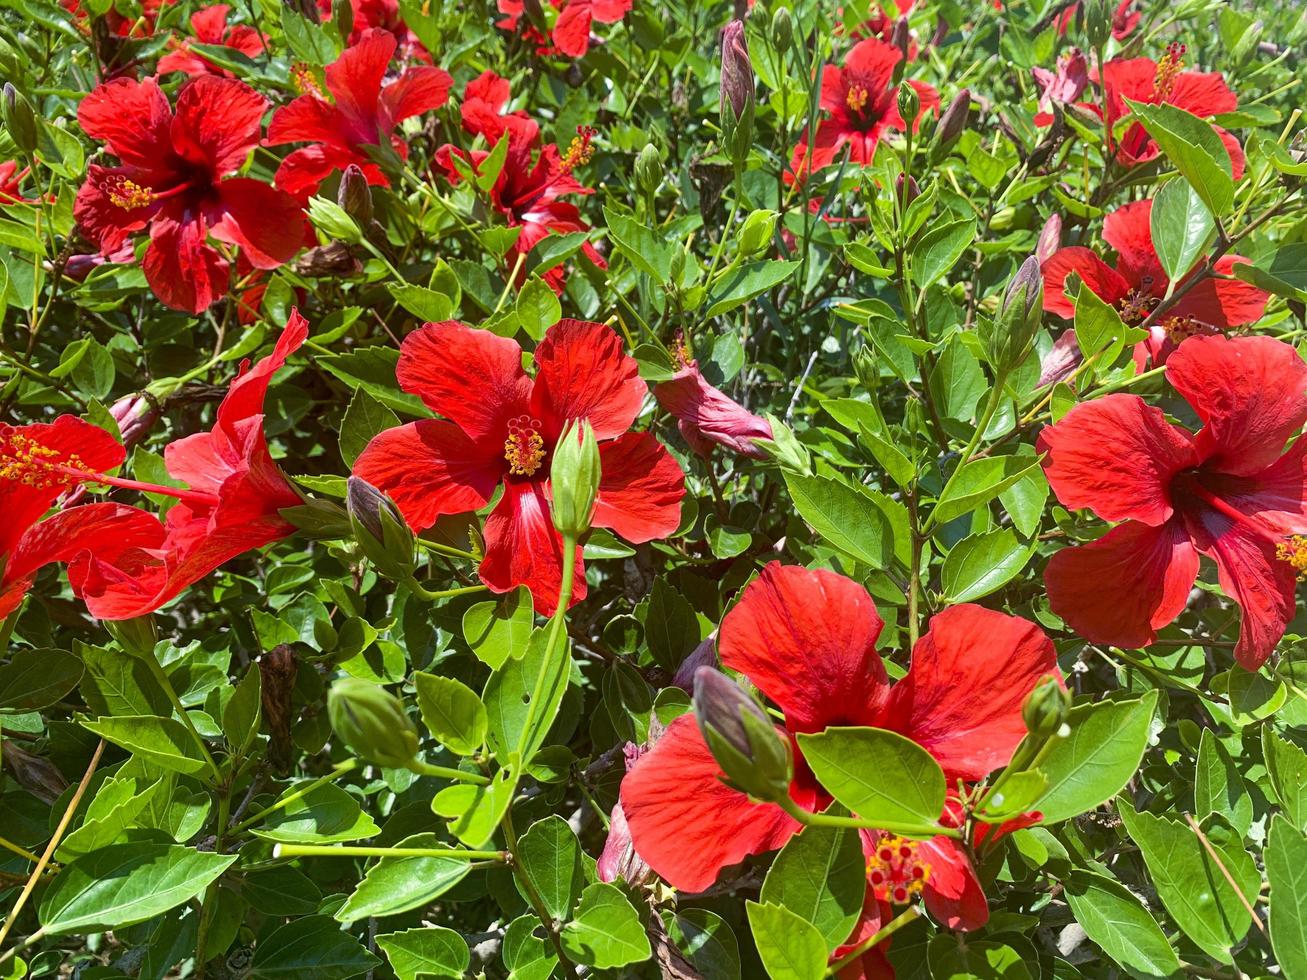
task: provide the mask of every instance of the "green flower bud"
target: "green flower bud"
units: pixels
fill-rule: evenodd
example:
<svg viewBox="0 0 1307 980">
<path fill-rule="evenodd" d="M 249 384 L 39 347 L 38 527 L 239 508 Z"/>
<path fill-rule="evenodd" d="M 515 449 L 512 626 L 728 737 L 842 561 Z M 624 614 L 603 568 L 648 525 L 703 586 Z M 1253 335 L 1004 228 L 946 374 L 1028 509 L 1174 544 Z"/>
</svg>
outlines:
<svg viewBox="0 0 1307 980">
<path fill-rule="evenodd" d="M 741 256 L 750 256 L 766 250 L 771 245 L 778 217 L 778 212 L 765 209 L 753 211 L 745 220 L 739 232 L 738 251 Z"/>
<path fill-rule="evenodd" d="M 661 185 L 663 178 L 662 164 L 660 156 L 656 147 L 651 143 L 645 145 L 637 157 L 634 170 L 636 184 L 641 191 L 648 195 L 654 194 Z"/>
<path fill-rule="evenodd" d="M 1071 704 L 1071 694 L 1051 675 L 1043 678 L 1035 687 L 1025 701 L 1022 711 L 1023 720 L 1031 736 L 1041 738 L 1066 735 L 1066 720 Z"/>
<path fill-rule="evenodd" d="M 328 714 L 333 731 L 355 755 L 368 762 L 387 768 L 405 768 L 414 760 L 419 746 L 419 736 L 401 701 L 381 686 L 357 677 L 346 677 L 334 682 L 328 696 Z"/>
<path fill-rule="evenodd" d="M 855 375 L 862 386 L 869 391 L 874 391 L 880 384 L 880 368 L 876 356 L 869 345 L 863 344 L 853 354 L 853 367 Z"/>
<path fill-rule="evenodd" d="M 597 441 L 593 428 L 587 420 L 568 423 L 563 431 L 553 452 L 550 474 L 550 485 L 554 527 L 563 535 L 579 537 L 589 531 L 601 477 L 601 464 Z"/>
<path fill-rule="evenodd" d="M 35 112 L 29 100 L 10 83 L 5 83 L 0 101 L 0 114 L 6 129 L 17 148 L 25 155 L 31 155 L 37 147 L 39 139 Z"/>
<path fill-rule="evenodd" d="M 897 96 L 897 107 L 900 115 L 910 129 L 920 113 L 921 103 L 919 94 L 911 83 L 905 81 L 899 84 Z"/>
<path fill-rule="evenodd" d="M 1086 0 L 1082 7 L 1086 37 L 1090 47 L 1096 50 L 1105 46 L 1111 35 L 1113 13 L 1109 8 L 1108 0 Z"/>
<path fill-rule="evenodd" d="M 792 14 L 787 7 L 778 7 L 772 18 L 770 28 L 770 35 L 773 46 L 777 52 L 783 53 L 789 49 L 793 40 L 794 27 Z"/>
<path fill-rule="evenodd" d="M 775 801 L 788 794 L 793 768 L 789 742 L 781 737 L 757 702 L 726 676 L 713 668 L 704 666 L 695 671 L 693 701 L 694 713 L 702 735 L 728 784 L 760 801 Z"/>
<path fill-rule="evenodd" d="M 411 576 L 414 568 L 414 536 L 395 504 L 379 490 L 359 477 L 351 476 L 347 482 L 347 507 L 352 530 L 364 554 L 374 565 L 381 574 L 396 580 L 405 580 Z"/>
<path fill-rule="evenodd" d="M 332 19 L 341 40 L 347 44 L 354 27 L 354 10 L 351 0 L 332 0 Z"/>
<path fill-rule="evenodd" d="M 142 616 L 125 620 L 114 621 L 106 620 L 103 624 L 115 641 L 125 652 L 137 657 L 145 657 L 152 656 L 158 639 L 156 626 L 152 613 Z"/>
<path fill-rule="evenodd" d="M 1010 283 L 990 328 L 988 337 L 982 338 L 992 367 L 998 372 L 1005 373 L 1019 366 L 1028 354 L 1042 320 L 1043 282 L 1038 258 L 1030 255 L 1020 267 Z"/>
<path fill-rule="evenodd" d="M 357 164 L 349 164 L 341 175 L 337 198 L 337 202 L 341 209 L 351 217 L 362 228 L 366 228 L 373 219 L 373 205 L 372 194 L 365 174 Z"/>
</svg>

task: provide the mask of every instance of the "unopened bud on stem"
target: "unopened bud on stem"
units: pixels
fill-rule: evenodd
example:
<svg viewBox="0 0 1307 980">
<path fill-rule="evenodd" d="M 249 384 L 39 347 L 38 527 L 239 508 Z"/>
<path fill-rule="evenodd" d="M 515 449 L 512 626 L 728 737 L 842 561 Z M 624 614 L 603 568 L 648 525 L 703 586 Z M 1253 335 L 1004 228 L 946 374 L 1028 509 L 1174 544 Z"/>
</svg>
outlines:
<svg viewBox="0 0 1307 980">
<path fill-rule="evenodd" d="M 738 171 L 747 157 L 752 143 L 755 81 L 746 39 L 744 21 L 732 20 L 723 31 L 721 54 L 720 119 L 724 149 Z"/>
<path fill-rule="evenodd" d="M 372 194 L 366 176 L 361 168 L 355 164 L 349 164 L 342 174 L 337 197 L 337 204 L 362 228 L 366 228 L 373 219 L 373 205 Z"/>
<path fill-rule="evenodd" d="M 30 156 L 36 150 L 39 140 L 35 112 L 29 100 L 10 83 L 5 83 L 0 101 L 0 115 L 13 142 L 24 155 Z"/>
<path fill-rule="evenodd" d="M 706 665 L 695 672 L 693 701 L 694 713 L 702 735 L 728 784 L 758 800 L 775 802 L 788 794 L 792 773 L 792 760 L 788 741 L 781 737 L 758 703 L 725 675 Z"/>
<path fill-rule="evenodd" d="M 1038 683 L 1027 698 L 1022 709 L 1023 720 L 1031 736 L 1038 738 L 1047 738 L 1055 735 L 1066 736 L 1065 726 L 1071 700 L 1069 692 L 1053 676 L 1047 676 Z"/>
<path fill-rule="evenodd" d="M 586 533 L 590 528 L 601 477 L 601 464 L 597 441 L 593 428 L 586 419 L 568 423 L 560 436 L 552 457 L 550 473 L 550 485 L 554 526 L 561 535 L 577 538 Z"/>
<path fill-rule="evenodd" d="M 359 477 L 348 477 L 346 503 L 354 535 L 364 554 L 384 576 L 402 581 L 411 576 L 414 568 L 414 537 L 397 506 L 377 488 Z"/>
<path fill-rule="evenodd" d="M 419 746 L 419 738 L 416 728 L 398 698 L 381 686 L 357 677 L 344 677 L 333 684 L 328 697 L 328 714 L 332 729 L 345 745 L 361 759 L 386 768 L 405 768 L 414 760 Z"/>
</svg>

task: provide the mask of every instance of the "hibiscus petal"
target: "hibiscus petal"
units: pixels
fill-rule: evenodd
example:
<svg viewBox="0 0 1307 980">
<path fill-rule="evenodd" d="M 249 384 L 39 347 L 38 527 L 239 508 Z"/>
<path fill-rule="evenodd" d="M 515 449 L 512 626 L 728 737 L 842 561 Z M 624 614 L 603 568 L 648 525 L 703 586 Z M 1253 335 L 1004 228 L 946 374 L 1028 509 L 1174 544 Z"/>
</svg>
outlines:
<svg viewBox="0 0 1307 980">
<path fill-rule="evenodd" d="M 969 603 L 946 608 L 932 618 L 929 629 L 914 648 L 908 674 L 892 686 L 884 712 L 885 724 L 926 748 L 942 767 L 951 784 L 955 779 L 978 780 L 1007 763 L 1026 731 L 1021 712 L 1024 701 L 1042 677 L 1059 674 L 1053 642 L 1032 622 Z"/>
<path fill-rule="evenodd" d="M 270 354 L 262 358 L 250 369 L 247 362 L 243 362 L 238 376 L 232 383 L 217 412 L 217 429 L 229 428 L 239 420 L 262 414 L 267 390 L 272 377 L 303 344 L 309 335 L 308 321 L 293 307 L 289 317 Z"/>
<path fill-rule="evenodd" d="M 633 544 L 671 536 L 680 525 L 681 502 L 685 492 L 683 471 L 677 462 L 650 432 L 627 432 L 617 439 L 600 443 L 601 479 L 593 517 L 593 526 L 609 528 Z"/>
<path fill-rule="evenodd" d="M 938 836 L 920 844 L 917 853 L 918 860 L 929 866 L 930 870 L 922 894 L 923 901 L 930 915 L 947 928 L 964 931 L 975 930 L 985 925 L 989 916 L 988 902 L 974 867 L 959 843 L 951 838 Z"/>
<path fill-rule="evenodd" d="M 1129 649 L 1146 647 L 1156 639 L 1156 630 L 1173 621 L 1184 609 L 1199 568 L 1199 557 L 1180 520 L 1172 520 L 1156 528 L 1133 521 L 1124 523 L 1093 543 L 1062 549 L 1050 559 L 1044 576 L 1051 607 L 1076 632 L 1092 642 Z"/>
<path fill-rule="evenodd" d="M 532 401 L 533 412 L 544 422 L 546 442 L 556 439 L 567 420 L 586 419 L 591 423 L 599 440 L 612 439 L 628 431 L 639 411 L 648 388 L 639 376 L 637 362 L 625 353 L 621 339 L 613 329 L 603 324 L 570 319 L 564 319 L 549 329 L 534 354 L 537 371 Z"/>
<path fill-rule="evenodd" d="M 1064 290 L 1068 274 L 1075 273 L 1092 292 L 1109 305 L 1114 306 L 1129 292 L 1130 286 L 1120 274 L 1108 266 L 1087 247 L 1073 246 L 1057 250 L 1040 265 L 1044 283 L 1044 310 L 1070 320 L 1074 315 L 1073 297 Z"/>
<path fill-rule="evenodd" d="M 505 484 L 503 495 L 485 523 L 484 532 L 486 552 L 479 569 L 481 579 L 493 592 L 504 593 L 526 584 L 532 595 L 535 611 L 547 617 L 556 610 L 562 576 L 562 539 L 553 526 L 548 497 L 544 485 L 537 481 L 512 481 Z M 580 602 L 587 593 L 580 546 L 577 546 L 572 603 Z"/>
<path fill-rule="evenodd" d="M 591 5 L 593 17 L 596 21 L 607 24 L 615 23 L 621 20 L 632 8 L 634 0 L 592 0 Z"/>
<path fill-rule="evenodd" d="M 362 135 L 368 135 L 366 142 L 377 143 L 377 112 L 382 82 L 397 45 L 394 35 L 387 30 L 370 29 L 364 31 L 358 40 L 343 51 L 338 58 L 324 69 L 326 84 L 334 97 L 337 108 Z"/>
<path fill-rule="evenodd" d="M 1286 535 L 1307 534 L 1307 439 L 1299 438 L 1287 453 L 1268 468 L 1250 477 L 1232 477 L 1215 474 L 1205 476 L 1204 483 L 1223 500 L 1269 527 L 1276 533 Z"/>
<path fill-rule="evenodd" d="M 1148 293 L 1164 294 L 1168 280 L 1163 271 L 1152 240 L 1151 231 L 1151 199 L 1127 204 L 1106 215 L 1103 226 L 1103 238 L 1118 254 L 1117 272 L 1128 282 Z"/>
<path fill-rule="evenodd" d="M 573 58 L 580 58 L 588 52 L 592 17 L 590 0 L 572 0 L 560 12 L 551 34 L 554 44 L 561 53 Z"/>
<path fill-rule="evenodd" d="M 429 408 L 456 423 L 473 440 L 506 440 L 510 418 L 528 413 L 532 384 L 522 367 L 522 350 L 515 341 L 453 321 L 424 325 L 404 338 L 397 368 L 398 383 L 407 392 L 418 395 Z"/>
<path fill-rule="evenodd" d="M 403 120 L 440 107 L 447 101 L 453 80 L 449 73 L 438 67 L 423 66 L 408 69 L 394 82 L 384 88 L 380 96 L 381 105 L 392 125 Z"/>
<path fill-rule="evenodd" d="M 1238 106 L 1237 96 L 1226 83 L 1220 72 L 1203 73 L 1183 70 L 1174 78 L 1167 102 L 1172 105 L 1200 117 L 1207 117 L 1235 111 Z"/>
<path fill-rule="evenodd" d="M 740 599 L 724 618 L 717 645 L 723 665 L 742 673 L 784 711 L 790 731 L 815 732 L 832 725 L 877 724 L 887 689 L 887 676 L 874 646 L 884 624 L 870 596 L 859 583 L 828 570 L 813 570 L 772 562 L 744 589 Z"/>
<path fill-rule="evenodd" d="M 801 826 L 775 804 L 757 804 L 719 780 L 720 769 L 702 738 L 692 714 L 679 716 L 626 776 L 621 785 L 621 803 L 637 854 L 670 884 L 684 892 L 701 892 L 713 884 L 722 870 L 751 856 L 780 848 Z"/>
<path fill-rule="evenodd" d="M 205 239 L 205 228 L 199 220 L 180 224 L 170 219 L 156 218 L 151 227 L 151 240 L 143 258 L 142 267 L 149 285 L 161 302 L 172 308 L 198 315 L 227 293 L 229 280 L 229 263 Z"/>
<path fill-rule="evenodd" d="M 238 170 L 259 142 L 262 115 L 267 107 L 267 100 L 247 84 L 234 79 L 207 75 L 194 78 L 185 85 L 177 97 L 176 114 L 171 126 L 171 141 L 177 153 L 192 163 L 207 167 L 214 179 Z"/>
<path fill-rule="evenodd" d="M 293 150 L 279 165 L 274 178 L 274 184 L 280 190 L 301 200 L 306 200 L 308 196 L 317 193 L 323 181 L 334 172 L 342 171 L 351 163 L 366 164 L 366 161 L 352 153 L 327 144 L 317 144 Z M 375 165 L 363 167 L 370 184 L 379 183 L 368 170 L 376 171 Z"/>
<path fill-rule="evenodd" d="M 220 216 L 210 229 L 212 236 L 220 241 L 239 246 L 256 269 L 271 269 L 283 264 L 296 254 L 304 240 L 305 220 L 301 205 L 289 194 L 255 179 L 236 177 L 222 181 L 218 186 Z"/>
<path fill-rule="evenodd" d="M 140 82 L 127 78 L 119 78 L 98 86 L 83 98 L 78 108 L 79 123 L 88 136 L 105 142 L 112 153 L 126 166 L 142 176 L 156 178 L 172 173 L 176 159 L 172 153 L 169 136 L 172 115 L 167 98 L 154 80 L 148 78 Z"/>
<path fill-rule="evenodd" d="M 1196 285 L 1189 289 L 1171 310 L 1171 315 L 1182 317 L 1191 316 L 1198 321 L 1221 329 L 1253 323 L 1263 316 L 1269 297 L 1268 293 L 1238 279 L 1223 279 L 1204 276 Z M 1243 256 L 1224 256 L 1215 263 L 1215 271 L 1222 276 L 1232 276 L 1234 262 L 1248 262 Z"/>
<path fill-rule="evenodd" d="M 1289 438 L 1299 434 L 1307 420 L 1307 365 L 1291 345 L 1267 336 L 1239 337 L 1207 336 L 1187 339 L 1167 361 L 1167 378 L 1206 423 L 1196 436 L 1196 445 L 1210 469 L 1236 475 L 1252 475 L 1270 466 L 1282 453 Z"/>
<path fill-rule="evenodd" d="M 1162 411 L 1134 395 L 1114 394 L 1075 406 L 1060 421 L 1042 431 L 1037 442 L 1038 451 L 1046 454 L 1042 467 L 1058 499 L 1069 509 L 1088 508 L 1104 520 L 1113 521 L 1132 518 L 1154 526 L 1167 520 L 1173 511 L 1169 485 L 1177 473 L 1196 464 L 1199 458 L 1188 434 L 1167 422 Z"/>
<path fill-rule="evenodd" d="M 758 447 L 755 440 L 771 440 L 773 436 L 770 422 L 752 413 L 706 381 L 696 365 L 690 364 L 677 373 L 675 377 L 654 387 L 654 394 L 661 407 L 677 418 L 682 432 L 695 450 L 705 457 L 711 452 L 713 444 L 719 444 L 734 452 L 754 458 L 766 458 L 766 452 Z"/>
<path fill-rule="evenodd" d="M 454 422 L 421 420 L 381 432 L 373 438 L 354 464 L 353 473 L 383 491 L 396 503 L 410 527 L 419 532 L 431 527 L 441 515 L 469 512 L 483 507 L 493 494 L 503 472 L 502 459 L 497 455 L 490 459 Z"/>
<path fill-rule="evenodd" d="M 867 89 L 874 98 L 892 85 L 895 68 L 903 58 L 903 54 L 897 46 L 876 38 L 868 38 L 855 45 L 845 58 L 844 71 L 846 78 L 851 75 L 856 77 L 858 85 Z"/>
<path fill-rule="evenodd" d="M 275 110 L 268 126 L 265 144 L 272 145 L 301 141 L 328 143 L 343 148 L 350 148 L 345 118 L 339 109 L 315 96 L 306 94 Z"/>
</svg>

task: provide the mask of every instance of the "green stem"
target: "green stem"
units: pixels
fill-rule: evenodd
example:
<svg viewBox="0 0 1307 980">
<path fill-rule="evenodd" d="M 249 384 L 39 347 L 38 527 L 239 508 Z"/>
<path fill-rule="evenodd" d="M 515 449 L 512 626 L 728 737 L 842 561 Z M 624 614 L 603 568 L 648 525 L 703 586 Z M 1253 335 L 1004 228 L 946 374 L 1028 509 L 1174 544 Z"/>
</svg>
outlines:
<svg viewBox="0 0 1307 980">
<path fill-rule="evenodd" d="M 526 896 L 536 916 L 546 930 L 557 957 L 567 976 L 577 979 L 580 975 L 576 966 L 567 955 L 561 943 L 559 924 L 550 913 L 530 876 L 526 872 L 518 856 L 520 849 L 512 820 L 511 809 L 505 812 L 501 825 L 512 861 L 511 866 L 514 875 Z"/>
<path fill-rule="evenodd" d="M 430 542 L 419 538 L 416 542 L 418 546 L 442 555 L 476 561 L 480 560 L 478 556 L 469 551 L 462 550 L 451 546 L 435 542 Z"/>
<path fill-rule="evenodd" d="M 421 775 L 430 776 L 479 785 L 490 785 L 491 779 L 483 775 L 464 771 L 453 768 L 430 764 L 418 759 L 414 759 L 407 765 L 410 770 Z"/>
<path fill-rule="evenodd" d="M 189 732 L 200 751 L 216 785 L 222 781 L 221 773 L 203 738 L 196 728 L 154 652 L 150 651 L 143 656 L 152 674 L 168 698 L 183 724 Z"/>
<path fill-rule="evenodd" d="M 418 597 L 428 601 L 432 601 L 477 592 L 486 591 L 487 587 L 483 585 L 469 586 L 437 591 L 428 590 L 419 584 L 411 575 L 403 584 Z"/>
<path fill-rule="evenodd" d="M 351 758 L 337 765 L 328 773 L 300 787 L 293 792 L 284 796 L 272 804 L 256 812 L 230 830 L 233 835 L 240 833 L 272 814 L 301 799 L 323 785 L 349 772 L 358 766 L 358 760 Z"/>
<path fill-rule="evenodd" d="M 842 969 L 888 938 L 896 932 L 920 917 L 919 906 L 913 905 L 901 913 L 884 927 L 866 940 L 852 948 L 849 952 L 831 963 L 826 970 L 826 976 L 837 976 Z"/>
<path fill-rule="evenodd" d="M 801 824 L 812 826 L 879 830 L 902 837 L 924 839 L 936 836 L 944 836 L 961 839 L 962 835 L 960 830 L 935 824 L 918 824 L 863 820 L 857 817 L 847 817 L 821 813 L 813 813 L 802 808 L 787 795 L 774 802 Z"/>
<path fill-rule="evenodd" d="M 526 765 L 529 760 L 525 758 L 528 739 L 532 737 L 536 707 L 540 700 L 539 694 L 546 680 L 546 674 L 553 659 L 553 654 L 560 635 L 565 636 L 566 615 L 573 591 L 573 580 L 575 564 L 576 536 L 572 534 L 562 534 L 562 574 L 557 607 L 550 623 L 550 633 L 535 683 L 532 689 L 533 695 L 527 707 L 527 712 L 515 754 L 520 767 Z"/>
<path fill-rule="evenodd" d="M 994 381 L 994 386 L 972 437 L 962 452 L 956 466 L 951 473 L 937 499 L 942 499 L 946 497 L 958 474 L 974 455 L 997 410 L 998 406 L 1002 399 L 1007 372 L 997 372 Z M 932 510 L 923 529 L 923 534 L 929 536 L 936 526 L 935 514 Z"/>
<path fill-rule="evenodd" d="M 368 857 L 391 858 L 402 857 L 450 858 L 474 861 L 489 861 L 506 863 L 510 857 L 506 851 L 472 850 L 457 848 L 416 848 L 365 846 L 277 844 L 274 853 L 277 858 L 298 857 Z"/>
<path fill-rule="evenodd" d="M 40 857 L 34 853 L 0 836 L 0 847 L 1 847 L 23 858 L 32 863 L 39 863 Z"/>
</svg>

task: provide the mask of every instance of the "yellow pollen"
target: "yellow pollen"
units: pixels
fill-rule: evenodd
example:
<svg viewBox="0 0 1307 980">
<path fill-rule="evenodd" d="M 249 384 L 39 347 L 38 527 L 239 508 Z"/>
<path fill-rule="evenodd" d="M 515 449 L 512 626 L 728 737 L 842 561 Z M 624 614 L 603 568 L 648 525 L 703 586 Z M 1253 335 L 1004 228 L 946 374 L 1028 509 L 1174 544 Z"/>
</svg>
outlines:
<svg viewBox="0 0 1307 980">
<path fill-rule="evenodd" d="M 560 165 L 563 172 L 568 172 L 589 162 L 593 155 L 594 149 L 591 142 L 597 131 L 592 127 L 583 125 L 577 127 L 577 135 L 572 140 L 566 152 L 563 157 Z"/>
<path fill-rule="evenodd" d="M 119 174 L 111 176 L 105 183 L 104 188 L 106 195 L 115 206 L 121 209 L 130 211 L 148 206 L 155 198 L 154 191 L 135 182 Z"/>
<path fill-rule="evenodd" d="M 672 345 L 672 352 L 678 369 L 683 368 L 690 364 L 693 356 L 686 339 L 684 332 L 681 328 L 677 328 Z"/>
<path fill-rule="evenodd" d="M 1176 77 L 1184 66 L 1183 57 L 1187 49 L 1185 45 L 1174 42 L 1168 45 L 1166 52 L 1157 64 L 1154 85 L 1154 92 L 1158 101 L 1165 101 L 1171 94 Z"/>
<path fill-rule="evenodd" d="M 855 112 L 862 112 L 868 102 L 870 93 L 866 87 L 858 85 L 849 89 L 846 96 L 846 103 L 849 109 Z"/>
<path fill-rule="evenodd" d="M 1120 302 L 1120 317 L 1128 325 L 1133 325 L 1143 321 L 1160 300 L 1156 297 L 1148 295 L 1136 289 L 1131 289 Z"/>
<path fill-rule="evenodd" d="M 1163 326 L 1169 340 L 1177 346 L 1184 340 L 1197 334 L 1200 326 L 1190 314 L 1182 317 L 1178 316 L 1169 317 L 1164 321 Z"/>
<path fill-rule="evenodd" d="M 1299 579 L 1307 582 L 1307 537 L 1296 535 L 1276 545 L 1276 559 L 1288 563 L 1295 571 Z"/>
<path fill-rule="evenodd" d="M 292 83 L 297 92 L 313 96 L 325 101 L 325 97 L 312 67 L 304 61 L 295 61 L 291 67 L 290 74 Z"/>
<path fill-rule="evenodd" d="M 523 414 L 509 421 L 509 436 L 505 443 L 505 459 L 510 463 L 510 474 L 520 476 L 533 476 L 540 467 L 545 455 L 544 442 L 539 430 L 543 423 Z"/>
<path fill-rule="evenodd" d="M 55 448 L 43 445 L 26 435 L 12 431 L 7 434 L 0 434 L 0 479 L 14 481 L 26 486 L 43 489 L 50 488 L 70 487 L 79 482 L 77 478 L 60 471 L 61 466 L 84 471 L 86 466 L 76 454 L 62 454 Z"/>
<path fill-rule="evenodd" d="M 874 851 L 867 859 L 867 875 L 878 899 L 898 905 L 905 905 L 923 890 L 930 873 L 930 865 L 917 859 L 919 842 L 885 834 L 878 842 Z"/>
</svg>

